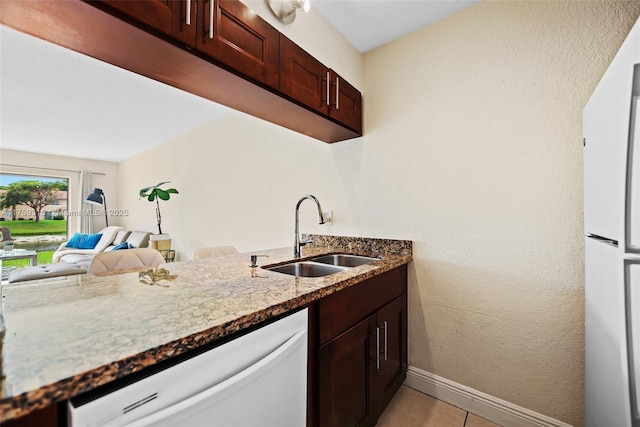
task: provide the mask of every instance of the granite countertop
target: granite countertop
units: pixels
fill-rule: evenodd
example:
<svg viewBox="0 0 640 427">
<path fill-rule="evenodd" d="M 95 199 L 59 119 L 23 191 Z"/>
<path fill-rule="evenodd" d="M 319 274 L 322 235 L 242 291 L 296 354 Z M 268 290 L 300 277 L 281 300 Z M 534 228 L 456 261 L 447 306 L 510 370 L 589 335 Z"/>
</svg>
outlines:
<svg viewBox="0 0 640 427">
<path fill-rule="evenodd" d="M 2 286 L 2 312 L 5 328 L 0 360 L 5 378 L 0 403 L 0 419 L 8 420 L 48 406 L 107 383 L 297 308 L 337 291 L 411 261 L 412 250 L 410 241 L 313 235 L 314 244 L 303 247 L 301 259 L 336 252 L 383 257 L 378 261 L 328 276 L 316 278 L 299 278 L 250 266 L 250 254 L 268 255 L 257 259 L 260 266 L 284 263 L 293 259 L 292 248 L 274 249 L 208 259 L 172 263 L 165 265 L 176 278 L 153 285 L 141 283 L 137 272 L 108 276 L 78 275 Z"/>
</svg>

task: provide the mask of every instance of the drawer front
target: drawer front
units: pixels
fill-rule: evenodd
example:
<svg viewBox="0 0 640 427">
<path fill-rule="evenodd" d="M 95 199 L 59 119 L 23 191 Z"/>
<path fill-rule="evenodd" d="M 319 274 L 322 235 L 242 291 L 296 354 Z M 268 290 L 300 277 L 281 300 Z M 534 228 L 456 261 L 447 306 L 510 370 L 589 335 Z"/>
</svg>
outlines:
<svg viewBox="0 0 640 427">
<path fill-rule="evenodd" d="M 404 265 L 375 277 L 367 281 L 366 300 L 366 309 L 368 313 L 372 312 L 376 310 L 391 301 L 395 298 L 406 292 L 407 288 L 407 266 Z"/>
<path fill-rule="evenodd" d="M 319 339 L 320 345 L 322 345 L 354 325 L 368 314 L 366 307 L 366 285 L 367 281 L 351 286 L 326 297 L 319 301 Z"/>
</svg>

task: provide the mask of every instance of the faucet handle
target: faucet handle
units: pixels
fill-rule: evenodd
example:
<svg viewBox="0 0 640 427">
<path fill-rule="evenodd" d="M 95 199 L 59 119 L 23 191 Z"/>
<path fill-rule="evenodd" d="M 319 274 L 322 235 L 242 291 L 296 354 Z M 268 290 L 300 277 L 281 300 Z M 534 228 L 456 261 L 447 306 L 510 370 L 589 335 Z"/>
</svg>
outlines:
<svg viewBox="0 0 640 427">
<path fill-rule="evenodd" d="M 254 268 L 257 267 L 258 267 L 257 262 L 257 258 L 260 257 L 268 257 L 268 255 L 250 255 L 251 263 L 250 267 Z"/>
</svg>

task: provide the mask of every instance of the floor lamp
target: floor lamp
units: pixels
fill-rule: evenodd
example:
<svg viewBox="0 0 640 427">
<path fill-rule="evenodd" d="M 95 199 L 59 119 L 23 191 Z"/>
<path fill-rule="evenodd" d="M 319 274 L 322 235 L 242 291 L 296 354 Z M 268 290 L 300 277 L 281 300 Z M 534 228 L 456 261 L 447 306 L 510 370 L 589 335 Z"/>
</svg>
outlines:
<svg viewBox="0 0 640 427">
<path fill-rule="evenodd" d="M 85 198 L 85 202 L 93 205 L 104 206 L 105 220 L 106 226 L 108 226 L 108 219 L 106 201 L 106 197 L 101 189 L 97 188 L 94 188 L 94 191 Z"/>
</svg>

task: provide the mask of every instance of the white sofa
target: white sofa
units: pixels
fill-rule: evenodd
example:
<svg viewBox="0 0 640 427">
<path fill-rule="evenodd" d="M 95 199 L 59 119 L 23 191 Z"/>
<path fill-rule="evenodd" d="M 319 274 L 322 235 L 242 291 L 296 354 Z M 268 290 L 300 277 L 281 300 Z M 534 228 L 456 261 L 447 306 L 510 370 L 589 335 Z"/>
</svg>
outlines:
<svg viewBox="0 0 640 427">
<path fill-rule="evenodd" d="M 71 263 L 76 264 L 82 267 L 88 268 L 94 256 L 100 253 L 111 250 L 122 243 L 127 242 L 130 248 L 143 248 L 148 247 L 149 238 L 151 233 L 143 231 L 131 231 L 119 226 L 108 226 L 97 233 L 102 235 L 96 246 L 92 249 L 85 249 L 71 248 L 67 247 L 67 242 L 63 242 L 52 256 L 52 263 Z"/>
<path fill-rule="evenodd" d="M 39 279 L 45 279 L 62 276 L 90 273 L 97 274 L 107 274 L 111 272 L 139 271 L 148 266 L 156 266 L 164 262 L 162 255 L 154 249 L 148 248 L 150 232 L 135 231 L 131 232 L 126 230 L 122 227 L 110 226 L 100 231 L 101 237 L 97 245 L 92 249 L 67 248 L 67 242 L 62 243 L 51 259 L 53 264 L 25 267 L 10 271 L 8 278 L 8 283 L 13 283 Z M 114 247 L 126 241 L 131 249 L 125 250 L 112 251 Z"/>
</svg>

